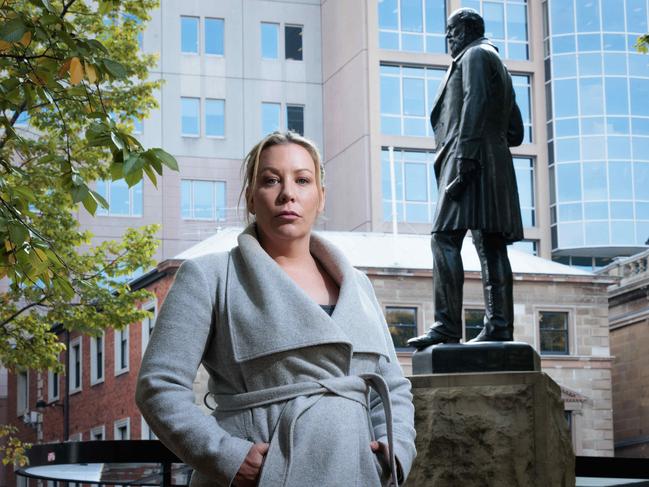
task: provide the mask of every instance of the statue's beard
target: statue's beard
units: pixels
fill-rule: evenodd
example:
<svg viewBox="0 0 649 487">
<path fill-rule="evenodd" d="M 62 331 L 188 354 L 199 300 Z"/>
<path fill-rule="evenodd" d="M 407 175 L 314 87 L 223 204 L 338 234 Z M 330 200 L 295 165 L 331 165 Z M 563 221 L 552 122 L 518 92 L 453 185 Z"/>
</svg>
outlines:
<svg viewBox="0 0 649 487">
<path fill-rule="evenodd" d="M 463 33 L 454 38 L 448 39 L 448 47 L 451 52 L 451 56 L 455 57 L 467 46 L 471 43 L 465 31 Z"/>
</svg>

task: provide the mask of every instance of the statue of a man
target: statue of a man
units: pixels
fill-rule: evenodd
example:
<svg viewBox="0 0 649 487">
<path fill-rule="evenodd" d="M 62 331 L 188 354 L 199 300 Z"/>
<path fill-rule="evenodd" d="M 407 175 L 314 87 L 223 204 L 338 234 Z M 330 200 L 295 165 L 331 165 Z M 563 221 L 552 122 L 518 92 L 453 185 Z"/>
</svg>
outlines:
<svg viewBox="0 0 649 487">
<path fill-rule="evenodd" d="M 522 144 L 524 128 L 519 108 L 516 103 L 510 75 L 500 59 L 496 48 L 484 35 L 484 20 L 474 9 L 462 8 L 452 13 L 447 22 L 447 40 L 453 61 L 439 89 L 430 117 L 436 143 L 435 169 L 439 193 L 432 234 L 433 271 L 435 322 L 426 334 L 409 340 L 409 344 L 419 349 L 435 344 L 458 342 L 462 335 L 462 297 L 464 274 L 460 250 L 466 233 L 469 229 L 480 260 L 485 301 L 484 329 L 473 341 L 513 341 L 513 278 L 507 254 L 507 245 L 524 237 L 515 174 L 509 147 Z"/>
</svg>

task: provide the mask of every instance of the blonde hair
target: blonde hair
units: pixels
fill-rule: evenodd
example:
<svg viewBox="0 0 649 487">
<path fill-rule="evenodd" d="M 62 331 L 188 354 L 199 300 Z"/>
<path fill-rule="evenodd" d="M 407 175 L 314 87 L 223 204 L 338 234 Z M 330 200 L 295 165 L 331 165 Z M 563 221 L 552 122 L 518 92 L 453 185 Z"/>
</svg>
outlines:
<svg viewBox="0 0 649 487">
<path fill-rule="evenodd" d="M 324 189 L 324 169 L 319 152 L 314 142 L 294 132 L 281 132 L 277 131 L 267 135 L 251 149 L 243 161 L 241 169 L 241 175 L 244 182 L 239 198 L 239 204 L 244 194 L 246 203 L 246 221 L 251 222 L 250 209 L 252 205 L 252 192 L 256 185 L 258 177 L 260 159 L 264 150 L 277 145 L 295 144 L 301 146 L 310 154 L 315 166 L 315 173 L 316 183 L 319 190 Z"/>
</svg>

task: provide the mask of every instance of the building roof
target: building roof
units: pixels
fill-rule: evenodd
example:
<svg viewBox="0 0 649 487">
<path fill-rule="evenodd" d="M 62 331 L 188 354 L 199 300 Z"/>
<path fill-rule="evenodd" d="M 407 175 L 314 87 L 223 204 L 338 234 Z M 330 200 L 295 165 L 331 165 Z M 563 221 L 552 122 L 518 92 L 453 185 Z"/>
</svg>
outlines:
<svg viewBox="0 0 649 487">
<path fill-rule="evenodd" d="M 432 258 L 429 235 L 398 234 L 367 232 L 318 231 L 317 234 L 334 244 L 347 256 L 353 266 L 362 268 L 401 269 L 419 270 L 432 268 Z M 586 276 L 593 275 L 593 273 L 534 256 L 508 246 L 508 252 L 513 273 L 531 274 Z M 220 229 L 213 235 L 175 256 L 173 260 L 185 260 L 210 253 L 227 251 L 237 245 L 237 236 L 244 230 L 240 227 L 227 227 Z M 462 250 L 462 255 L 465 271 L 480 271 L 478 256 L 469 238 L 466 238 Z"/>
</svg>

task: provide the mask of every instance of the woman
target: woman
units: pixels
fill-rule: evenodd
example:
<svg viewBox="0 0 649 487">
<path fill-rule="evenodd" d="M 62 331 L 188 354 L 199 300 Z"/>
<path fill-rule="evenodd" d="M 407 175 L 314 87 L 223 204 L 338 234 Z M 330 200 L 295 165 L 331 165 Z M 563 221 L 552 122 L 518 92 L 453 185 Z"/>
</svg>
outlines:
<svg viewBox="0 0 649 487">
<path fill-rule="evenodd" d="M 415 455 L 413 413 L 409 382 L 403 377 L 384 318 L 367 276 L 353 268 L 337 249 L 310 231 L 325 205 L 320 156 L 312 142 L 293 133 L 273 133 L 256 145 L 244 160 L 246 207 L 255 220 L 238 238 L 238 245 L 228 253 L 210 254 L 183 262 L 161 309 L 141 367 L 136 398 L 145 419 L 162 442 L 195 470 L 190 486 L 298 486 L 316 482 L 321 486 L 376 486 L 399 482 L 407 475 Z M 209 389 L 218 405 L 210 418 L 195 405 L 192 386 L 199 363 L 203 363 L 210 376 Z"/>
</svg>

